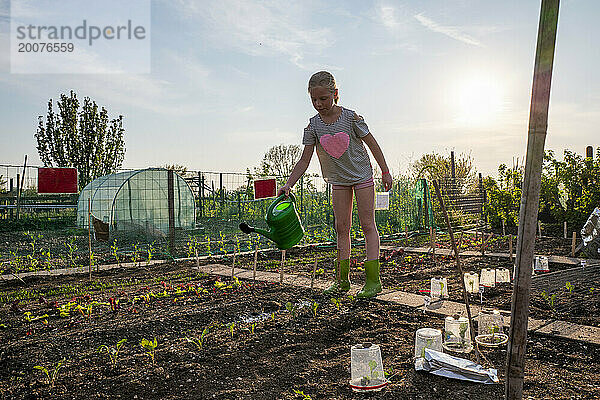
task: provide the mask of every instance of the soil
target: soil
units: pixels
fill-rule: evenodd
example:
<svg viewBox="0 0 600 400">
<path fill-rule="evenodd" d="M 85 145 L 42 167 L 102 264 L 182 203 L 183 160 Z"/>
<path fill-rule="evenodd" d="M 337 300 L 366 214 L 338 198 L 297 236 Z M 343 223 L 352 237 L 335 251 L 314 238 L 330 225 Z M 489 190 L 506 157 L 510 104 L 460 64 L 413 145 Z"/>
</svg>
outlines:
<svg viewBox="0 0 600 400">
<path fill-rule="evenodd" d="M 485 385 L 453 380 L 413 370 L 414 332 L 423 326 L 442 328 L 441 318 L 414 309 L 377 300 L 362 300 L 341 296 L 334 301 L 318 292 L 291 286 L 207 276 L 193 270 L 194 262 L 169 262 L 152 266 L 115 270 L 96 274 L 91 282 L 83 276 L 28 278 L 26 286 L 17 281 L 0 282 L 0 399 L 78 399 L 82 398 L 173 399 L 345 399 L 367 398 L 388 399 L 497 399 L 503 397 L 505 348 L 485 350 L 484 367 L 496 367 L 501 384 Z M 600 346 L 530 334 L 527 345 L 524 396 L 535 399 L 597 399 L 600 395 Z M 382 274 L 384 286 L 410 291 L 423 290 L 432 274 L 450 273 L 451 260 L 438 260 L 395 252 L 384 255 Z M 357 395 L 349 387 L 350 345 L 367 341 L 381 344 L 383 363 L 391 384 L 376 395 Z M 311 274 L 315 257 L 320 279 L 330 279 L 333 250 L 310 248 L 287 251 L 286 273 Z M 257 268 L 275 270 L 280 259 L 280 251 L 261 255 Z M 127 339 L 120 349 L 116 363 L 112 365 L 106 351 L 97 351 L 103 345 L 114 348 L 121 339 Z M 142 339 L 155 339 L 157 344 L 153 361 L 140 344 Z M 359 249 L 352 254 L 357 266 L 351 277 L 357 282 L 362 281 L 362 272 L 356 271 L 365 250 Z M 34 366 L 47 367 L 51 378 L 56 365 L 65 359 L 53 382 Z M 464 263 L 474 267 L 488 262 L 475 257 Z M 238 265 L 251 265 L 252 257 L 237 258 Z M 231 258 L 205 261 L 230 264 Z M 499 293 L 497 303 L 510 304 Z"/>
</svg>

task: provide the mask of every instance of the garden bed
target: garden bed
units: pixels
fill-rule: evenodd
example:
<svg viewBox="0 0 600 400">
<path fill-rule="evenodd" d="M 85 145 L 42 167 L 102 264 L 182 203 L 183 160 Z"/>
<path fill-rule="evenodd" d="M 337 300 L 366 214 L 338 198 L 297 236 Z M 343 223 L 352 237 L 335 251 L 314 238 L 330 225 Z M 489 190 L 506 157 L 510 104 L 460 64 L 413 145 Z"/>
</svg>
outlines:
<svg viewBox="0 0 600 400">
<path fill-rule="evenodd" d="M 200 274 L 192 269 L 196 262 L 170 263 L 97 273 L 91 282 L 81 275 L 50 278 L 29 278 L 25 287 L 20 281 L 0 282 L 2 316 L 0 334 L 0 397 L 5 398 L 51 398 L 228 399 L 348 399 L 358 397 L 349 389 L 350 345 L 369 340 L 382 346 L 383 365 L 392 382 L 376 398 L 436 399 L 455 398 L 497 399 L 503 397 L 504 385 L 480 385 L 415 372 L 412 361 L 415 331 L 422 326 L 443 327 L 442 319 L 414 309 L 377 300 L 359 301 L 347 296 L 325 298 L 320 291 L 270 283 L 235 280 Z M 534 398 L 595 398 L 600 391 L 600 354 L 598 346 L 535 335 L 529 335 L 524 394 Z M 383 262 L 383 285 L 419 289 L 425 285 L 426 275 L 440 267 L 426 257 L 417 262 L 397 253 Z M 332 250 L 310 249 L 288 251 L 285 270 L 310 276 L 316 256 L 321 278 L 329 278 Z M 497 368 L 502 384 L 506 352 L 503 348 L 484 352 L 488 362 L 484 366 Z M 280 252 L 261 255 L 257 269 L 276 270 Z M 48 384 L 44 373 L 36 365 L 47 368 L 51 377 L 56 364 L 65 360 L 52 385 Z M 113 348 L 125 338 L 114 366 L 102 345 Z M 157 344 L 153 361 L 140 342 L 155 339 Z M 238 258 L 240 264 L 251 264 L 252 257 Z M 352 273 L 356 282 L 362 281 L 362 272 Z M 358 262 L 364 250 L 358 249 L 353 256 Z M 423 275 L 402 276 L 420 271 Z M 232 259 L 220 259 L 225 265 Z"/>
</svg>

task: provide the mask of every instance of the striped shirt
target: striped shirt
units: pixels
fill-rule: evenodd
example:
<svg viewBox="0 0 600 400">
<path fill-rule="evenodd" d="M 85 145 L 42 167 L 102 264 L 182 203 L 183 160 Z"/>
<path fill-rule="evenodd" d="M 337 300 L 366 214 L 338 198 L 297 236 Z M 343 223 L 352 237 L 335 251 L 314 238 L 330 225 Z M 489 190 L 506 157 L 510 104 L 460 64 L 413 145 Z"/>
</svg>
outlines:
<svg viewBox="0 0 600 400">
<path fill-rule="evenodd" d="M 370 133 L 367 125 L 362 117 L 356 118 L 354 111 L 341 107 L 342 111 L 337 121 L 330 124 L 324 123 L 318 113 L 311 118 L 308 126 L 304 130 L 302 145 L 315 145 L 318 158 L 320 162 L 322 174 L 327 183 L 338 185 L 348 186 L 366 182 L 373 177 L 372 168 L 369 156 L 361 139 Z"/>
</svg>

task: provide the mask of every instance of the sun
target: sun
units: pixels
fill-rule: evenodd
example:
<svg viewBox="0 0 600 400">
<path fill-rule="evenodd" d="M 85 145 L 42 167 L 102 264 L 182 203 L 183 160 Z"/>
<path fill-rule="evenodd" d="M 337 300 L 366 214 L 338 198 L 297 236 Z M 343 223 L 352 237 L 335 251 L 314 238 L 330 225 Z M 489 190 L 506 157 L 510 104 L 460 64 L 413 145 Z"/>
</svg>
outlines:
<svg viewBox="0 0 600 400">
<path fill-rule="evenodd" d="M 474 125 L 478 126 L 491 124 L 497 121 L 503 111 L 504 95 L 502 88 L 498 80 L 491 77 L 481 76 L 471 76 L 459 85 L 456 101 L 456 118 L 457 122 L 467 125 Z"/>
</svg>

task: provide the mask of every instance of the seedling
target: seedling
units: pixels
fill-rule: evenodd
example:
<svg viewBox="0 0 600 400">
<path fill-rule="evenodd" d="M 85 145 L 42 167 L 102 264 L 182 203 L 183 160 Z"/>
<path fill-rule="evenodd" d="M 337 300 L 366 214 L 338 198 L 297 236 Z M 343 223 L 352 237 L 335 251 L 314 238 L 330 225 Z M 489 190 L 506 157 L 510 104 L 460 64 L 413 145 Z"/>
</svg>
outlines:
<svg viewBox="0 0 600 400">
<path fill-rule="evenodd" d="M 74 255 L 78 248 L 76 244 L 75 243 L 75 239 L 74 237 L 70 237 L 65 244 L 66 249 L 67 247 L 67 252 L 69 260 L 71 266 L 75 266 L 75 260 Z"/>
<path fill-rule="evenodd" d="M 190 343 L 192 343 L 196 346 L 199 351 L 201 350 L 204 343 L 205 338 L 209 331 L 209 327 L 206 327 L 199 338 L 192 338 L 188 337 L 184 338 Z"/>
<path fill-rule="evenodd" d="M 541 295 L 543 299 L 547 302 L 551 309 L 554 310 L 555 306 L 556 294 L 552 294 L 550 297 L 546 292 L 547 291 L 542 291 L 540 295 Z"/>
<path fill-rule="evenodd" d="M 25 312 L 24 314 L 24 318 L 27 322 L 31 324 L 33 322 L 41 319 L 45 319 L 49 317 L 48 313 L 41 316 L 32 317 L 31 314 L 31 312 Z"/>
<path fill-rule="evenodd" d="M 302 400 L 312 400 L 312 398 L 311 396 L 306 394 L 302 391 L 295 389 L 294 388 L 294 393 L 299 395 L 302 396 Z"/>
<path fill-rule="evenodd" d="M 156 242 L 151 242 L 153 243 L 147 244 L 147 265 L 150 264 L 151 261 L 155 251 L 154 244 Z"/>
<path fill-rule="evenodd" d="M 106 345 L 101 345 L 97 350 L 97 352 L 101 352 L 102 350 L 106 350 L 108 356 L 113 367 L 114 368 L 116 368 L 118 359 L 118 357 L 120 350 L 123 345 L 127 340 L 128 339 L 122 339 L 116 343 L 115 347 L 110 347 Z"/>
<path fill-rule="evenodd" d="M 287 311 L 291 314 L 292 318 L 294 318 L 296 317 L 297 305 L 293 305 L 292 303 L 288 301 L 285 305 Z"/>
<path fill-rule="evenodd" d="M 570 295 L 571 295 L 574 289 L 574 285 L 569 281 L 567 281 L 565 285 L 566 289 L 568 290 Z"/>
<path fill-rule="evenodd" d="M 46 384 L 53 388 L 55 383 L 58 376 L 58 373 L 61 368 L 66 360 L 64 357 L 54 368 L 52 372 L 51 372 L 45 367 L 38 365 L 34 366 L 34 369 L 40 370 L 41 371 L 45 374 L 46 378 Z"/>
<path fill-rule="evenodd" d="M 314 317 L 316 318 L 317 316 L 317 310 L 319 306 L 320 305 L 316 302 L 313 302 L 311 308 L 313 312 Z"/>
<path fill-rule="evenodd" d="M 146 355 L 150 357 L 152 361 L 152 364 L 155 365 L 155 350 L 158 344 L 157 341 L 156 336 L 153 341 L 147 340 L 149 339 L 143 338 L 140 343 L 140 344 L 144 349 L 146 351 Z"/>
<path fill-rule="evenodd" d="M 338 298 L 332 298 L 331 301 L 334 305 L 338 311 L 340 311 L 341 303 L 340 299 Z"/>
<path fill-rule="evenodd" d="M 113 243 L 110 248 L 111 252 L 112 255 L 114 256 L 117 263 L 120 267 L 120 261 L 118 253 L 119 247 L 118 249 L 116 238 L 113 242 Z"/>
<path fill-rule="evenodd" d="M 135 243 L 137 244 L 134 244 L 134 251 L 132 257 L 133 264 L 136 265 L 138 261 L 139 257 L 139 243 Z"/>
<path fill-rule="evenodd" d="M 234 330 L 235 324 L 236 323 L 232 322 L 228 324 L 227 323 L 227 328 L 228 326 L 232 339 L 234 336 Z"/>
<path fill-rule="evenodd" d="M 254 335 L 255 327 L 256 327 L 256 323 L 252 323 L 250 327 L 250 331 L 252 335 Z"/>
</svg>

